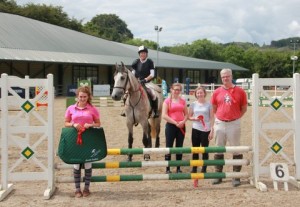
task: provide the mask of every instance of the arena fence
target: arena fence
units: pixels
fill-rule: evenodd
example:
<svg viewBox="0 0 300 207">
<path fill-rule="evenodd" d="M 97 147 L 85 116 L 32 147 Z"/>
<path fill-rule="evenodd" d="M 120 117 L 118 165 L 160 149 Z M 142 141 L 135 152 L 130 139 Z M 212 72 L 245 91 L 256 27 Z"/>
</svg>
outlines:
<svg viewBox="0 0 300 207">
<path fill-rule="evenodd" d="M 121 162 L 98 162 L 92 163 L 92 168 L 94 169 L 115 168 L 131 168 L 150 167 L 162 167 L 189 166 L 205 166 L 226 165 L 232 165 L 230 166 L 239 165 L 249 165 L 250 161 L 246 159 L 242 159 L 238 160 L 238 159 L 231 160 L 227 159 L 222 159 L 224 160 L 186 160 L 176 161 L 178 160 L 170 161 L 141 161 L 125 162 L 127 161 Z M 57 164 L 55 169 L 72 169 L 73 167 L 72 165 L 64 164 Z"/>
<path fill-rule="evenodd" d="M 299 188 L 299 184 L 296 180 L 300 180 L 300 150 L 298 150 L 298 146 L 300 146 L 300 112 L 299 107 L 289 108 L 293 111 L 289 113 L 288 108 L 284 107 L 284 99 L 292 97 L 293 102 L 293 106 L 300 106 L 300 77 L 298 73 L 295 73 L 292 78 L 259 78 L 258 74 L 253 74 L 252 79 L 252 125 L 253 129 L 252 142 L 252 146 L 254 150 L 253 157 L 253 181 L 257 188 L 267 188 L 260 180 L 261 177 L 270 177 L 270 163 L 272 159 L 278 162 L 287 163 L 291 172 L 295 172 L 295 175 L 290 176 L 289 182 L 293 184 Z M 267 90 L 271 87 L 276 87 L 278 86 L 286 86 L 287 90 L 282 92 L 281 96 L 274 95 L 273 91 Z M 269 107 L 263 109 L 259 108 L 261 95 L 267 98 Z M 270 147 L 266 150 L 260 148 L 265 142 Z M 294 146 L 294 151 L 287 150 L 289 146 Z M 277 117 L 276 120 L 271 117 Z M 276 134 L 272 133 L 276 130 Z"/>
<path fill-rule="evenodd" d="M 124 104 L 123 100 L 119 101 L 115 101 L 110 97 L 95 97 L 93 100 L 93 105 L 100 107 L 119 107 L 124 106 Z"/>
<path fill-rule="evenodd" d="M 1 91 L 1 183 L 0 200 L 2 200 L 13 190 L 13 185 L 8 181 L 18 181 L 47 180 L 48 185 L 44 193 L 44 198 L 49 199 L 55 190 L 55 180 L 54 147 L 53 142 L 54 138 L 53 119 L 54 108 L 53 105 L 54 98 L 53 77 L 50 73 L 46 79 L 36 79 L 9 77 L 2 73 L 0 83 Z M 253 106 L 252 111 L 253 130 L 252 145 L 252 157 L 251 161 L 252 175 L 227 173 L 223 174 L 211 174 L 207 173 L 185 174 L 180 177 L 173 175 L 160 175 L 158 179 L 179 179 L 183 178 L 188 179 L 195 179 L 221 177 L 230 177 L 241 176 L 250 177 L 251 183 L 261 190 L 267 189 L 261 181 L 261 177 L 270 177 L 270 169 L 269 165 L 272 160 L 277 160 L 288 165 L 294 175 L 290 176 L 289 182 L 299 187 L 298 180 L 300 180 L 300 150 L 296 150 L 300 143 L 300 122 L 299 107 L 290 108 L 292 115 L 287 110 L 288 108 L 282 107 L 282 100 L 287 97 L 292 97 L 294 106 L 300 106 L 300 87 L 299 74 L 294 74 L 293 78 L 269 79 L 260 79 L 257 74 L 253 74 L 252 103 Z M 46 101 L 48 106 L 46 111 L 39 111 L 33 110 L 36 102 L 45 93 L 39 93 L 34 97 L 30 97 L 30 89 L 41 85 L 48 92 Z M 125 176 L 121 175 L 110 177 L 95 177 L 92 181 L 111 180 L 124 180 L 149 179 L 157 175 L 151 175 L 147 178 L 142 175 L 135 178 L 130 175 Z M 282 85 L 290 87 L 279 97 L 275 96 L 263 88 L 271 85 Z M 21 151 L 20 157 L 9 164 L 9 148 L 13 146 Z M 262 111 L 259 106 L 259 98 L 262 94 L 270 100 L 270 107 Z M 27 165 L 35 165 L 36 172 L 14 172 L 18 169 L 26 169 L 21 166 L 22 164 Z M 25 96 L 21 97 L 11 88 L 16 86 L 25 89 Z M 277 123 L 268 116 L 275 113 L 283 115 L 283 118 Z M 268 130 L 272 131 L 279 130 L 278 137 L 274 139 L 269 134 Z M 37 159 L 41 155 L 45 155 L 45 151 L 47 154 L 47 163 L 43 160 Z M 269 146 L 268 149 L 262 149 L 262 141 L 267 142 Z M 16 111 L 9 110 L 12 103 L 17 107 Z M 286 150 L 288 146 L 294 146 L 294 151 L 292 152 Z M 122 153 L 122 150 L 117 150 L 116 153 Z M 24 121 L 16 121 L 19 119 Z"/>
<path fill-rule="evenodd" d="M 203 179 L 226 178 L 249 178 L 250 176 L 248 172 L 225 172 L 223 173 L 191 173 L 169 174 L 153 174 L 131 175 L 119 175 L 97 176 L 92 176 L 91 182 L 109 182 L 132 181 L 155 180 L 172 180 L 195 179 Z M 157 167 L 188 166 L 201 166 L 205 165 L 209 166 L 222 165 L 249 165 L 250 161 L 246 159 L 239 159 L 229 160 L 223 159 L 225 160 L 203 160 L 159 161 L 147 161 L 125 162 L 98 162 L 92 163 L 92 169 L 129 168 Z M 108 156 L 135 154 L 180 154 L 203 153 L 238 153 L 249 152 L 253 149 L 248 146 L 237 146 L 235 147 L 194 147 L 186 148 L 188 147 L 176 148 L 154 148 L 112 149 L 108 149 L 107 152 Z M 56 182 L 61 183 L 75 182 L 73 177 L 56 177 Z M 55 167 L 57 170 L 68 169 L 72 169 L 73 165 L 62 164 Z M 82 182 L 85 180 L 82 177 Z"/>
<path fill-rule="evenodd" d="M 176 180 L 197 179 L 205 179 L 226 178 L 249 178 L 249 173 L 245 172 L 235 172 L 237 173 L 232 172 L 230 173 L 189 173 L 167 174 L 153 174 L 131 175 L 124 175 L 102 176 L 92 176 L 91 178 L 91 182 L 112 182 L 131 181 L 136 181 L 157 180 Z M 74 182 L 74 178 L 70 177 L 57 177 L 56 182 L 61 183 L 70 183 Z M 84 182 L 84 178 L 82 178 L 81 182 Z"/>
<path fill-rule="evenodd" d="M 54 137 L 53 116 L 54 112 L 54 98 L 53 75 L 49 74 L 46 79 L 31 79 L 27 76 L 23 79 L 5 74 L 1 74 L 0 84 L 1 88 L 1 178 L 0 201 L 4 199 L 13 189 L 13 185 L 8 181 L 31 181 L 42 180 L 47 181 L 48 185 L 45 191 L 44 196 L 49 199 L 55 190 L 54 169 L 53 171 L 54 159 L 54 147 L 53 143 Z M 44 94 L 44 91 L 33 96 L 31 92 L 34 91 L 37 86 L 41 87 L 48 92 L 45 102 L 48 104 L 47 111 L 36 111 L 36 104 Z M 23 98 L 13 89 L 17 87 L 25 91 Z M 25 171 L 28 165 L 34 166 L 35 171 Z M 16 156 L 11 152 L 15 150 L 19 157 L 14 159 L 8 156 Z M 47 154 L 47 159 L 42 160 L 37 157 Z"/>
</svg>

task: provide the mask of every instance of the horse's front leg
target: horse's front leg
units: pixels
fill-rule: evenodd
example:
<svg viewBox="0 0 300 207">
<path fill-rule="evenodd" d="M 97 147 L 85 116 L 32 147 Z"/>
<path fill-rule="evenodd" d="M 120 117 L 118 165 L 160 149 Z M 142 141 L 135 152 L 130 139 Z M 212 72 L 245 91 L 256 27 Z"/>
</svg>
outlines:
<svg viewBox="0 0 300 207">
<path fill-rule="evenodd" d="M 129 148 L 131 149 L 133 145 L 133 125 L 127 124 L 128 130 L 128 148 Z M 132 156 L 132 154 L 128 154 L 128 161 L 130 161 L 131 163 L 132 159 L 133 154 Z"/>
<path fill-rule="evenodd" d="M 151 130 L 151 126 L 149 122 L 148 125 L 148 142 L 147 146 L 150 148 L 152 148 L 152 143 Z"/>
<path fill-rule="evenodd" d="M 156 132 L 156 138 L 155 147 L 158 148 L 160 147 L 160 123 L 159 121 L 156 125 L 156 130 L 157 134 Z"/>
<path fill-rule="evenodd" d="M 147 121 L 143 123 L 141 123 L 143 130 L 143 144 L 145 148 L 151 148 L 151 137 L 149 135 L 149 128 L 148 121 Z M 144 154 L 144 160 L 146 161 L 150 160 L 150 155 L 148 154 Z"/>
<path fill-rule="evenodd" d="M 144 132 L 143 135 L 143 143 L 145 148 L 151 148 L 151 145 L 150 147 L 149 142 L 151 142 L 151 137 L 149 137 L 147 132 Z M 149 161 L 150 159 L 150 154 L 144 154 L 144 159 L 145 161 Z"/>
</svg>

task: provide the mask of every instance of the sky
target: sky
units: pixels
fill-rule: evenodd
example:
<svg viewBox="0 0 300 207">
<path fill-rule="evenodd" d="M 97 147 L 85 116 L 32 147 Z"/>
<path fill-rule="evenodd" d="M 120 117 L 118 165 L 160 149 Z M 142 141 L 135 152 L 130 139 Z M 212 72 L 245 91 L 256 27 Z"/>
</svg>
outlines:
<svg viewBox="0 0 300 207">
<path fill-rule="evenodd" d="M 161 47 L 166 46 L 174 46 L 178 44 L 191 44 L 194 40 L 207 39 L 215 43 L 246 42 L 270 45 L 272 40 L 277 40 L 292 37 L 300 37 L 300 5 L 299 0 L 192 0 L 75 0 L 16 0 L 18 5 L 23 5 L 29 3 L 50 5 L 63 7 L 63 11 L 67 13 L 69 17 L 81 20 L 85 23 L 89 21 L 98 14 L 115 14 L 126 23 L 128 28 L 136 38 L 158 42 Z M 160 32 L 155 31 L 154 26 L 163 27 Z"/>
</svg>

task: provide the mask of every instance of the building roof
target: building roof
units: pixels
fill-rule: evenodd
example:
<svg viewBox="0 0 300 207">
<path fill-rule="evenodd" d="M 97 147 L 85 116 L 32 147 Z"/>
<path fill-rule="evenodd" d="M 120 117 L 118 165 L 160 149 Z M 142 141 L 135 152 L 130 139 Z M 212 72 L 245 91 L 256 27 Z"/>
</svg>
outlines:
<svg viewBox="0 0 300 207">
<path fill-rule="evenodd" d="M 61 27 L 13 14 L 3 13 L 0 12 L 0 60 L 46 62 L 69 63 L 87 64 L 108 65 L 114 65 L 122 61 L 127 65 L 131 65 L 132 61 L 138 57 L 136 46 L 128 45 L 103 39 Z M 234 64 L 222 62 L 199 59 L 176 55 L 159 51 L 159 58 L 158 67 L 169 68 L 202 69 L 215 69 L 230 68 L 234 70 L 239 70 L 243 71 L 248 70 Z M 157 51 L 149 49 L 149 58 L 153 59 L 157 64 Z"/>
</svg>

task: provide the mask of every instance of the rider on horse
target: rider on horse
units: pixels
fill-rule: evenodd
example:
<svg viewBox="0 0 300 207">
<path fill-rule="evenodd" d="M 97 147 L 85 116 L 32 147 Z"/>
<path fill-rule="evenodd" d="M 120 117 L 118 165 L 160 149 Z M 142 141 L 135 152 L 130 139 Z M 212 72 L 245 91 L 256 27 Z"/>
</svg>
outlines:
<svg viewBox="0 0 300 207">
<path fill-rule="evenodd" d="M 152 81 L 152 80 L 155 76 L 155 69 L 154 64 L 152 60 L 148 58 L 148 49 L 144 46 L 140 46 L 138 49 L 139 58 L 133 61 L 132 66 L 132 72 L 146 90 L 149 96 L 150 101 L 153 112 L 153 118 L 157 118 L 159 117 L 158 108 L 158 100 L 155 94 L 155 92 L 153 88 L 149 87 L 148 83 Z M 125 99 L 127 98 L 126 96 Z"/>
</svg>

